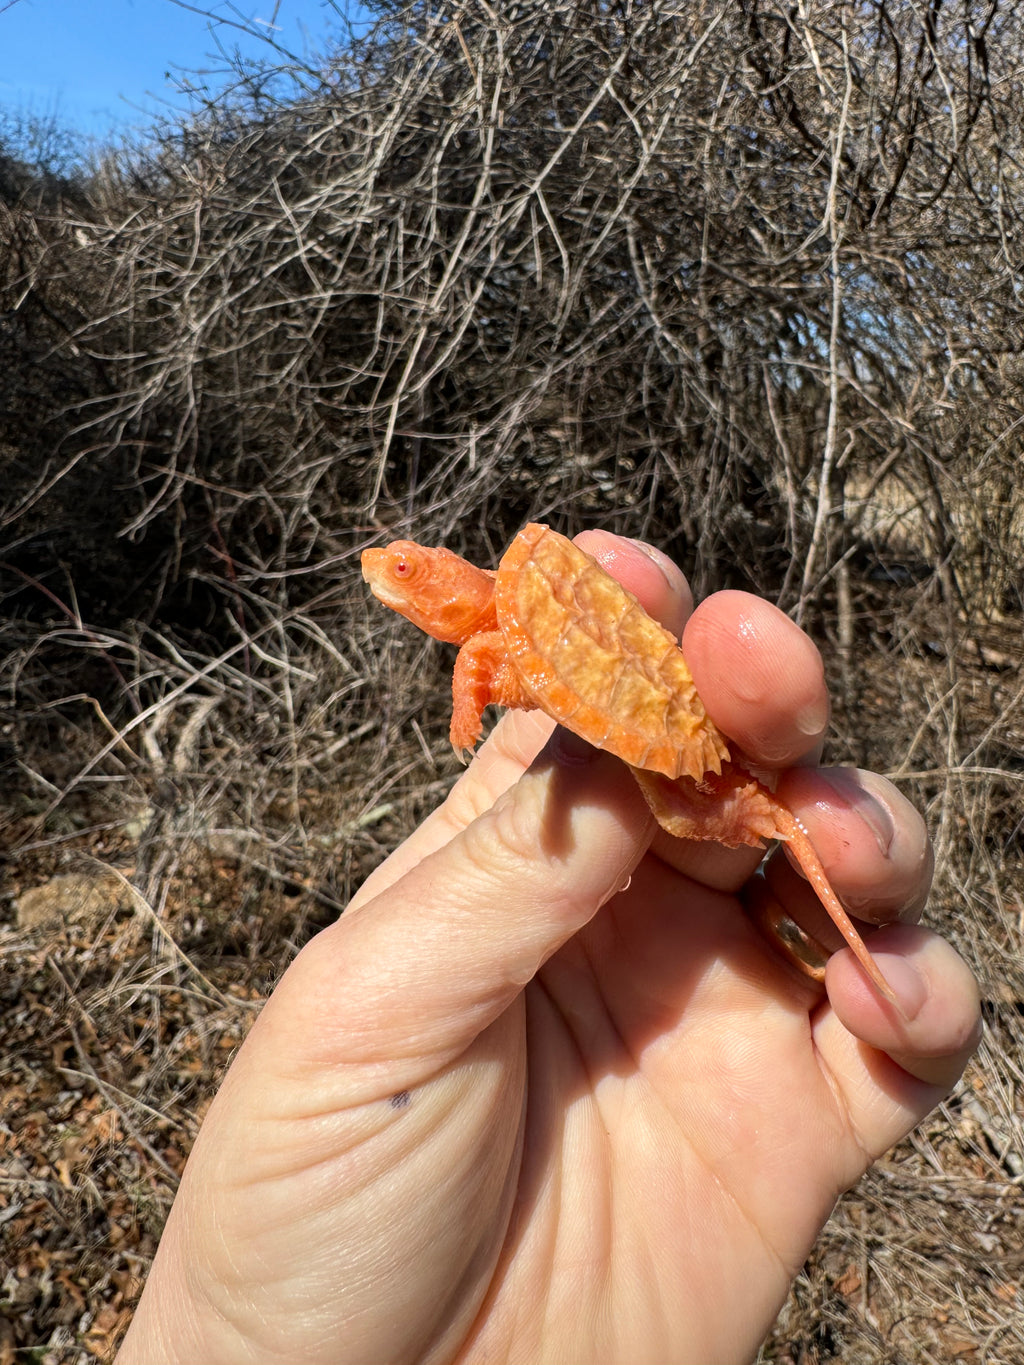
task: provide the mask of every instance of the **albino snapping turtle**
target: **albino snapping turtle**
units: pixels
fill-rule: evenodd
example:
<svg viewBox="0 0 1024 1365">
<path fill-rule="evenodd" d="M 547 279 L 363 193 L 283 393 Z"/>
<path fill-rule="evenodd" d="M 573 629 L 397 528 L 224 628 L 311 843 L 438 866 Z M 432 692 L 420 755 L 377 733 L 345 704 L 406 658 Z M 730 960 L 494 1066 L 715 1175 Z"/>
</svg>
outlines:
<svg viewBox="0 0 1024 1365">
<path fill-rule="evenodd" d="M 539 709 L 591 743 L 628 763 L 661 827 L 677 837 L 712 840 L 732 847 L 784 840 L 876 989 L 893 1001 L 891 991 L 831 887 L 805 829 L 790 810 L 758 777 L 730 758 L 727 741 L 707 715 L 676 639 L 644 611 L 639 602 L 590 556 L 549 527 L 531 522 L 514 538 L 495 572 L 477 568 L 448 550 L 401 541 L 362 553 L 362 574 L 378 599 L 436 638 L 460 645 L 453 676 L 452 744 L 459 753 L 474 746 L 480 735 L 482 711 L 490 703 L 521 709 Z"/>
</svg>

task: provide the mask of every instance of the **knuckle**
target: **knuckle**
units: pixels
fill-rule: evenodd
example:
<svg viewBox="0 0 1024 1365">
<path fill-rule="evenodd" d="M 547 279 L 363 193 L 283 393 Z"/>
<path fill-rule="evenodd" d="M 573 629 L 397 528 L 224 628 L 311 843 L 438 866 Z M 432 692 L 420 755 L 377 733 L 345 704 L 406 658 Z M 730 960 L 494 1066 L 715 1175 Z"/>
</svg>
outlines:
<svg viewBox="0 0 1024 1365">
<path fill-rule="evenodd" d="M 534 784 L 524 780 L 496 801 L 487 812 L 466 828 L 465 853 L 473 868 L 480 874 L 504 882 L 511 876 L 521 879 L 528 876 L 544 861 L 539 834 L 540 809 L 530 789 Z"/>
</svg>

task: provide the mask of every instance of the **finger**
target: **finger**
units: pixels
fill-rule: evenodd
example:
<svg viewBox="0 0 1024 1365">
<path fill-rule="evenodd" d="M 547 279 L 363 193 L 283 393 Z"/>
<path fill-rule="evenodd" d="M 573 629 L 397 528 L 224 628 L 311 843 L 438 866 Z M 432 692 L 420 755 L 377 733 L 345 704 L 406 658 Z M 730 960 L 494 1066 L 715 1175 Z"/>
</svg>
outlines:
<svg viewBox="0 0 1024 1365">
<path fill-rule="evenodd" d="M 734 892 L 740 889 L 756 871 L 765 857 L 765 848 L 758 847 L 729 848 L 713 841 L 676 838 L 659 828 L 652 841 L 652 852 L 670 867 L 697 883 L 716 890 Z"/>
<path fill-rule="evenodd" d="M 823 1007 L 813 1022 L 813 1040 L 839 1094 L 847 1117 L 868 1160 L 874 1160 L 912 1129 L 955 1084 L 981 1038 L 979 991 L 970 969 L 949 944 L 918 926 L 893 925 L 879 931 L 872 939 L 872 950 L 884 975 L 896 991 L 904 1018 L 873 993 L 848 954 L 839 954 L 829 962 L 827 977 L 830 1006 Z"/>
<path fill-rule="evenodd" d="M 871 927 L 890 921 L 917 922 L 925 903 L 933 874 L 933 855 L 925 824 L 916 809 L 884 777 L 854 769 L 794 769 L 782 777 L 780 791 L 808 832 L 834 888 L 872 948 Z M 745 909 L 776 956 L 824 993 L 825 969 L 831 955 L 845 946 L 844 939 L 815 892 L 782 846 L 766 865 L 764 877 L 751 879 L 742 892 Z"/>
<path fill-rule="evenodd" d="M 531 769 L 472 824 L 416 864 L 386 892 L 321 933 L 296 959 L 268 1006 L 293 1037 L 302 1067 L 327 1067 L 342 1035 L 348 1062 L 370 1064 L 399 1056 L 421 1071 L 438 1067 L 457 1055 L 509 1006 L 545 961 L 627 882 L 650 838 L 652 820 L 636 785 L 625 779 L 621 763 L 559 730 Z M 386 991 L 387 1009 L 381 1008 L 381 990 Z"/>
<path fill-rule="evenodd" d="M 519 779 L 550 737 L 555 723 L 543 713 L 514 711 L 503 716 L 445 799 L 364 882 L 352 898 L 345 913 L 349 915 L 396 883 L 424 858 L 440 849 L 484 812 Z"/>
<path fill-rule="evenodd" d="M 916 922 L 921 916 L 931 885 L 935 862 L 926 826 L 917 809 L 887 780 L 872 772 L 850 768 L 795 769 L 787 771 L 780 779 L 777 791 L 806 829 L 839 898 L 852 915 L 876 925 L 893 921 Z M 767 876 L 782 905 L 808 930 L 833 949 L 842 946 L 842 939 L 799 870 L 786 855 L 773 857 L 767 869 Z"/>
<path fill-rule="evenodd" d="M 794 769 L 782 777 L 779 790 L 807 831 L 836 892 L 873 952 L 872 925 L 899 920 L 910 923 L 919 919 L 930 888 L 934 862 L 927 830 L 917 810 L 885 778 L 855 769 Z M 845 940 L 815 892 L 783 847 L 766 864 L 765 876 L 749 882 L 743 894 L 746 910 L 775 954 L 798 972 L 812 977 L 823 991 L 826 967 L 831 955 L 845 947 Z"/>
<path fill-rule="evenodd" d="M 764 600 L 743 592 L 725 591 L 713 594 L 696 608 L 686 625 L 682 642 L 698 691 L 716 724 L 753 762 L 772 767 L 788 767 L 800 761 L 815 761 L 820 752 L 830 710 L 821 657 L 809 637 L 779 609 Z"/>
</svg>

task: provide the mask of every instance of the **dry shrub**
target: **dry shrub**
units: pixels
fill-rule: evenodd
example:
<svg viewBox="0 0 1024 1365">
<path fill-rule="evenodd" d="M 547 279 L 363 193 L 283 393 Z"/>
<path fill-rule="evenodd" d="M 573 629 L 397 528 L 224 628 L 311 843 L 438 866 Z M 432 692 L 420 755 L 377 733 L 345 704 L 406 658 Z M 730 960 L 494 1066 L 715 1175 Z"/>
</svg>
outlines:
<svg viewBox="0 0 1024 1365">
<path fill-rule="evenodd" d="M 528 0 L 392 9 L 366 37 L 326 54 L 238 69 L 231 94 L 40 196 L 22 168 L 0 178 L 4 528 L 5 819 L 18 888 L 91 852 L 125 867 L 144 904 L 152 957 L 120 966 L 116 991 L 92 958 L 81 976 L 93 1068 L 125 995 L 154 1000 L 153 961 L 186 1001 L 153 1046 L 178 1055 L 207 1008 L 224 1029 L 227 982 L 259 998 L 291 950 L 343 905 L 351 886 L 448 786 L 442 651 L 368 608 L 357 568 L 360 547 L 391 534 L 447 543 L 489 563 L 527 517 L 571 531 L 596 523 L 658 542 L 684 562 L 699 590 L 745 585 L 780 601 L 821 641 L 837 696 L 835 758 L 889 771 L 927 811 L 941 868 L 931 913 L 980 971 L 992 1041 L 958 1097 L 842 1206 L 764 1355 L 771 1360 L 1019 1359 L 1021 1228 L 1012 1208 L 1020 1146 L 1022 681 L 1021 674 L 1021 5 L 752 0 L 637 6 Z M 140 1102 L 194 1131 L 195 1092 L 160 1065 L 139 1083 Z"/>
</svg>

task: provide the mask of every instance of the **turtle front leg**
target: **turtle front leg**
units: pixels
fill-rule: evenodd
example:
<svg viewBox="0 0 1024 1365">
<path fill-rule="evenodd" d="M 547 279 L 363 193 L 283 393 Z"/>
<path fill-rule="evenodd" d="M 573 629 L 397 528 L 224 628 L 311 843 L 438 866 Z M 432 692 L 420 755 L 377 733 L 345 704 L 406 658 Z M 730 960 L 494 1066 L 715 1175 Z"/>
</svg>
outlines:
<svg viewBox="0 0 1024 1365">
<path fill-rule="evenodd" d="M 483 710 L 489 704 L 527 710 L 536 708 L 536 703 L 529 697 L 509 662 L 506 644 L 500 631 L 490 631 L 475 635 L 462 646 L 456 658 L 453 676 L 453 707 L 450 730 L 450 740 L 458 756 L 465 761 L 467 750 L 472 750 L 481 735 Z"/>
</svg>

